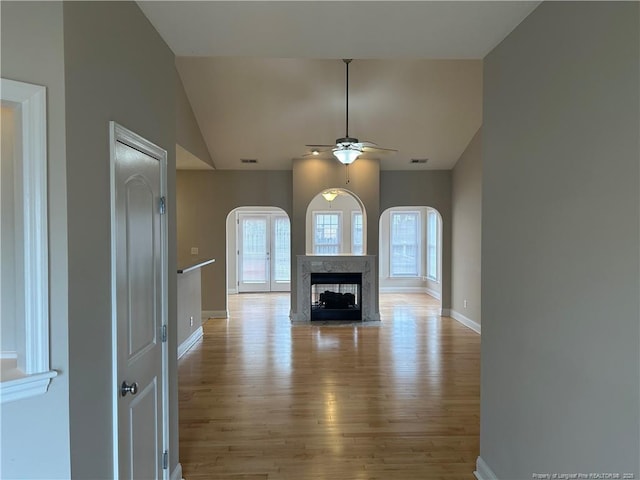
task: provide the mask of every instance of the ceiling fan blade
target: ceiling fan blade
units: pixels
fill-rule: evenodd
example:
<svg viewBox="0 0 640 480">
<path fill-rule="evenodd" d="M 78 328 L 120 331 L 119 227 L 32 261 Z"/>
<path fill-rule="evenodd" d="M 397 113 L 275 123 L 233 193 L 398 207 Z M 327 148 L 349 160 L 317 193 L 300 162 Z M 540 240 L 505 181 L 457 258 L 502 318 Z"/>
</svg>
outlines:
<svg viewBox="0 0 640 480">
<path fill-rule="evenodd" d="M 306 147 L 326 148 L 332 148 L 336 146 L 335 144 L 307 144 Z"/>
<path fill-rule="evenodd" d="M 384 148 L 380 147 L 364 146 L 363 149 L 364 152 L 396 152 L 399 150 L 395 149 Z"/>
</svg>

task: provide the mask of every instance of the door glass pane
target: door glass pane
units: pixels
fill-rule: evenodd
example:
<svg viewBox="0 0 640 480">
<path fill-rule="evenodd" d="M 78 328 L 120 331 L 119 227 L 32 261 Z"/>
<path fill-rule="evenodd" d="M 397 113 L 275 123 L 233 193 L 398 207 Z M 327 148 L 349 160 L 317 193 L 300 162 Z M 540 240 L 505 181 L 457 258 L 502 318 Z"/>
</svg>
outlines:
<svg viewBox="0 0 640 480">
<path fill-rule="evenodd" d="M 242 222 L 242 239 L 243 243 L 242 256 L 242 282 L 267 282 L 267 222 L 266 218 L 245 218 Z"/>
<path fill-rule="evenodd" d="M 277 282 L 290 282 L 290 223 L 288 217 L 274 217 L 274 234 L 275 242 L 273 256 L 274 254 L 274 276 L 273 280 Z"/>
</svg>

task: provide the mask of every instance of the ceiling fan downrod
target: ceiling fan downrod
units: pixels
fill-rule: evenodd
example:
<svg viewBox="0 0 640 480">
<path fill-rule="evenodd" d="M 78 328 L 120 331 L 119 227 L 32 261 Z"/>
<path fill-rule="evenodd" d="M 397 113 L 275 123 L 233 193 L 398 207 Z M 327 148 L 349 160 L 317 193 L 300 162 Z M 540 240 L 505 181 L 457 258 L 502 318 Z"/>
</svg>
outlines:
<svg viewBox="0 0 640 480">
<path fill-rule="evenodd" d="M 342 59 L 346 66 L 346 106 L 345 110 L 346 114 L 345 125 L 346 123 L 345 131 L 346 129 L 345 139 L 349 139 L 349 134 L 348 130 L 349 126 L 349 65 L 353 59 Z"/>
</svg>

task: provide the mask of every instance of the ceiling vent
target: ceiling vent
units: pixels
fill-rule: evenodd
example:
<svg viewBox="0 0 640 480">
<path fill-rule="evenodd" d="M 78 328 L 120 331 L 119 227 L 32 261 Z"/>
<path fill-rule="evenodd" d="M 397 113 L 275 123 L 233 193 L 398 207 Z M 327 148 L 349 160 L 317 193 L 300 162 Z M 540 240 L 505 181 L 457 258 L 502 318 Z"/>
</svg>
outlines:
<svg viewBox="0 0 640 480">
<path fill-rule="evenodd" d="M 413 158 L 415 159 L 411 159 L 410 162 L 412 164 L 426 164 L 428 160 L 427 158 Z"/>
<path fill-rule="evenodd" d="M 246 164 L 257 164 L 258 162 L 258 160 L 256 159 L 240 159 L 241 163 Z"/>
</svg>

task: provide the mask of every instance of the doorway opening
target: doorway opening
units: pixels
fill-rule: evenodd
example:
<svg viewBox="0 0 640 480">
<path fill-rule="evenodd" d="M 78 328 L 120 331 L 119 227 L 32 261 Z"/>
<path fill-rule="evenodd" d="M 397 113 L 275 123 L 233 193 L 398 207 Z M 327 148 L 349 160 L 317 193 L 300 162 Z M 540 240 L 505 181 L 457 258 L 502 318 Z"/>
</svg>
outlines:
<svg viewBox="0 0 640 480">
<path fill-rule="evenodd" d="M 382 213 L 380 219 L 380 242 L 379 281 L 381 293 L 427 293 L 440 302 L 442 295 L 442 217 L 436 209 L 425 206 L 405 206 L 389 208 Z"/>
<path fill-rule="evenodd" d="M 291 283 L 290 252 L 291 235 L 289 217 L 283 209 L 272 207 L 241 207 L 232 211 L 227 218 L 227 294 L 258 292 L 289 292 Z"/>
</svg>

